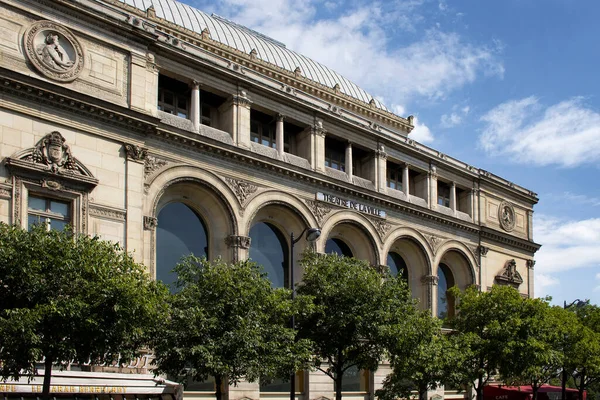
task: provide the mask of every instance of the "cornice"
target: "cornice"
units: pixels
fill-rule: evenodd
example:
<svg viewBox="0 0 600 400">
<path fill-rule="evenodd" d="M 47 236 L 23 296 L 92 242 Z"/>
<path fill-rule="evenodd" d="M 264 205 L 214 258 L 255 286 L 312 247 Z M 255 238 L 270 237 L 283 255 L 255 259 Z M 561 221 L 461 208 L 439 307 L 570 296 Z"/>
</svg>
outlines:
<svg viewBox="0 0 600 400">
<path fill-rule="evenodd" d="M 513 236 L 505 234 L 487 227 L 482 226 L 480 229 L 480 233 L 482 238 L 491 241 L 505 245 L 507 245 L 534 253 L 538 251 L 541 247 L 541 245 L 530 241 Z"/>
<path fill-rule="evenodd" d="M 211 39 L 209 35 L 202 35 L 160 18 L 155 15 L 150 15 L 134 7 L 116 0 L 102 0 L 107 4 L 122 10 L 135 16 L 135 18 L 128 18 L 131 24 L 147 37 L 146 27 L 150 27 L 151 31 L 165 34 L 172 37 L 170 41 L 176 48 L 181 46 L 185 43 L 193 45 L 227 59 L 244 67 L 250 69 L 295 88 L 317 96 L 324 100 L 332 102 L 341 107 L 346 107 L 351 111 L 360 113 L 370 119 L 409 133 L 414 127 L 409 119 L 401 117 L 338 91 L 332 88 L 314 81 L 303 76 L 254 57 L 241 51 L 220 43 Z M 56 0 L 70 7 L 74 6 L 63 0 Z"/>
</svg>

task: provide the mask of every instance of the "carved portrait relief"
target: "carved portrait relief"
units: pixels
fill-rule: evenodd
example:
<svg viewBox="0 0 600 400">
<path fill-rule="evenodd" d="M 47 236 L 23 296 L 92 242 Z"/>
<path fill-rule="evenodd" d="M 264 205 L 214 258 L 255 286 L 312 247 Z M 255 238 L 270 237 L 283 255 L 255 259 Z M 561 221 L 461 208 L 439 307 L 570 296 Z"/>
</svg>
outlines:
<svg viewBox="0 0 600 400">
<path fill-rule="evenodd" d="M 506 231 L 511 232 L 515 227 L 516 221 L 516 217 L 515 213 L 514 208 L 510 203 L 504 201 L 500 205 L 498 211 L 498 216 L 500 223 L 501 227 Z"/>
<path fill-rule="evenodd" d="M 64 27 L 51 21 L 38 21 L 29 27 L 25 33 L 24 41 L 27 57 L 34 67 L 41 73 L 47 77 L 60 82 L 69 82 L 75 80 L 80 74 L 84 66 L 84 54 L 82 46 L 72 33 Z"/>
</svg>

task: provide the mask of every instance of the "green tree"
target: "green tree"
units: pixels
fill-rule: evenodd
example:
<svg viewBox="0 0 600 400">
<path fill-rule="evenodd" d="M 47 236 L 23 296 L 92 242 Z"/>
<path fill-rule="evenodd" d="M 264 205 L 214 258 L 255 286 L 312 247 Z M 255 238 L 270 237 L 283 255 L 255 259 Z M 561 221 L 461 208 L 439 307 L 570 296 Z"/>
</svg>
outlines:
<svg viewBox="0 0 600 400">
<path fill-rule="evenodd" d="M 565 353 L 565 363 L 568 367 L 570 373 L 579 392 L 579 400 L 583 400 L 583 395 L 584 391 L 591 387 L 596 386 L 600 383 L 600 309 L 597 305 L 588 305 L 576 308 L 576 314 L 580 324 L 576 327 L 580 330 L 578 336 L 572 340 Z"/>
<path fill-rule="evenodd" d="M 500 373 L 504 381 L 508 383 L 531 385 L 533 393 L 533 400 L 537 400 L 538 392 L 541 386 L 557 376 L 564 365 L 563 340 L 569 328 L 569 321 L 564 319 L 569 315 L 560 307 L 551 307 L 546 299 L 524 299 L 521 310 L 517 315 L 517 323 L 513 328 L 514 336 L 505 344 L 504 354 L 500 363 Z"/>
<path fill-rule="evenodd" d="M 206 380 L 210 376 L 215 378 L 217 400 L 222 398 L 222 383 L 237 384 L 242 378 L 250 382 L 281 376 L 289 376 L 303 366 L 303 361 L 309 360 L 310 344 L 304 340 L 295 340 L 295 331 L 289 327 L 289 321 L 295 310 L 306 305 L 305 297 L 297 297 L 295 302 L 291 302 L 291 292 L 287 289 L 273 287 L 258 265 L 249 261 L 241 261 L 231 265 L 221 260 L 210 261 L 192 255 L 183 259 L 175 268 L 178 278 L 176 285 L 179 290 L 170 297 L 170 321 L 157 336 L 154 344 L 156 372 L 177 376 L 189 377 L 198 381 Z"/>
<path fill-rule="evenodd" d="M 70 362 L 84 362 L 123 361 L 131 359 L 147 342 L 151 328 L 163 323 L 166 309 L 163 305 L 167 294 L 166 287 L 150 279 L 143 266 L 139 265 L 117 245 L 84 235 L 74 234 L 70 231 L 46 231 L 46 226 L 36 226 L 29 232 L 18 227 L 0 224 L 0 361 L 0 373 L 4 379 L 35 375 L 35 363 L 43 360 L 45 367 L 43 389 L 43 397 L 49 398 L 52 366 Z"/>
<path fill-rule="evenodd" d="M 389 354 L 392 373 L 386 377 L 383 383 L 383 388 L 377 392 L 377 397 L 382 400 L 395 400 L 399 398 L 411 398 L 413 391 L 417 391 L 420 400 L 427 400 L 427 390 L 434 389 L 441 383 L 454 383 L 456 367 L 462 359 L 463 351 L 455 346 L 451 338 L 441 331 L 441 321 L 431 316 L 431 311 L 425 310 L 417 313 L 411 321 L 407 321 L 408 326 L 403 328 L 403 336 L 396 336 L 397 340 L 390 347 Z"/>
<path fill-rule="evenodd" d="M 457 300 L 457 315 L 449 321 L 455 331 L 451 334 L 453 342 L 459 347 L 463 349 L 464 360 L 455 367 L 454 380 L 464 386 L 468 386 L 475 382 L 475 390 L 477 394 L 477 400 L 483 400 L 483 388 L 491 377 L 495 375 L 505 354 L 505 346 L 512 341 L 523 305 L 523 299 L 515 288 L 504 286 L 493 286 L 490 292 L 480 292 L 476 287 L 469 287 L 462 293 L 457 287 L 450 289 L 452 294 Z"/>
<path fill-rule="evenodd" d="M 334 380 L 337 400 L 342 399 L 342 388 L 344 373 L 354 367 L 365 370 L 375 371 L 394 335 L 404 336 L 402 327 L 409 326 L 416 309 L 406 285 L 402 279 L 391 277 L 388 273 L 383 275 L 363 261 L 352 258 L 341 257 L 334 254 L 322 255 L 307 252 L 302 261 L 304 269 L 303 283 L 298 287 L 298 293 L 312 298 L 314 306 L 313 311 L 302 313 L 297 320 L 299 337 L 309 339 L 313 344 L 313 365 Z"/>
</svg>

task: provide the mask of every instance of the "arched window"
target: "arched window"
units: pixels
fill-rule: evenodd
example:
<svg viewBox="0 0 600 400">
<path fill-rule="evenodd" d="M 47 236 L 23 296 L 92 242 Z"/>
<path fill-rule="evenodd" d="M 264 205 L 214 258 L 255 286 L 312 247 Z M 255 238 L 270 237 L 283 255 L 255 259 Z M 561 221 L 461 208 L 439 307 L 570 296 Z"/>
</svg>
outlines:
<svg viewBox="0 0 600 400">
<path fill-rule="evenodd" d="M 158 215 L 158 226 L 156 232 L 156 279 L 161 281 L 169 286 L 176 281 L 176 275 L 172 270 L 182 257 L 191 254 L 199 257 L 204 256 L 208 256 L 208 237 L 206 228 L 202 219 L 193 210 L 183 203 L 178 202 L 171 203 L 162 208 Z"/>
<path fill-rule="evenodd" d="M 393 252 L 389 252 L 387 259 L 387 265 L 390 269 L 391 276 L 400 276 L 408 285 L 408 269 L 406 264 L 403 258 L 397 253 Z"/>
<path fill-rule="evenodd" d="M 438 291 L 437 312 L 438 318 L 443 319 L 454 315 L 454 300 L 448 293 L 448 289 L 454 286 L 454 277 L 449 267 L 444 264 L 439 264 L 438 269 Z"/>
<path fill-rule="evenodd" d="M 285 287 L 289 286 L 288 271 L 288 244 L 284 236 L 279 229 L 268 223 L 260 222 L 251 227 L 250 233 L 251 242 L 250 251 L 250 259 L 262 266 L 269 279 L 274 287 Z"/>
<path fill-rule="evenodd" d="M 325 248 L 325 253 L 329 254 L 334 253 L 340 256 L 353 257 L 353 253 L 349 247 L 345 242 L 340 239 L 333 238 L 327 240 Z"/>
</svg>

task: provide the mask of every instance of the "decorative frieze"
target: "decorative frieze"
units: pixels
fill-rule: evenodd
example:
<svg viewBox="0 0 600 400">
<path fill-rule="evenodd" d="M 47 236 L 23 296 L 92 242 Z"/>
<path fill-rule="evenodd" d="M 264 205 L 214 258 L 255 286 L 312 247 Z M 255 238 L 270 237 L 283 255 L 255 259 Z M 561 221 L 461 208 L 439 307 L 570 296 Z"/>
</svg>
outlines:
<svg viewBox="0 0 600 400">
<path fill-rule="evenodd" d="M 230 235 L 226 237 L 225 238 L 225 242 L 228 247 L 233 248 L 249 249 L 251 244 L 251 238 L 247 236 L 234 235 Z"/>
<path fill-rule="evenodd" d="M 157 228 L 158 222 L 157 218 L 156 217 L 148 216 L 144 216 L 143 225 L 144 223 L 144 229 L 147 230 L 154 230 Z"/>
<path fill-rule="evenodd" d="M 97 204 L 89 204 L 89 215 L 100 218 L 118 221 L 121 222 L 125 220 L 126 216 L 126 210 L 101 205 Z"/>
<path fill-rule="evenodd" d="M 311 200 L 305 200 L 320 226 L 327 215 L 333 210 L 330 206 L 319 201 Z"/>
<path fill-rule="evenodd" d="M 242 206 L 244 206 L 248 198 L 259 189 L 257 186 L 251 183 L 231 178 L 225 178 L 226 182 L 233 191 Z"/>
</svg>

